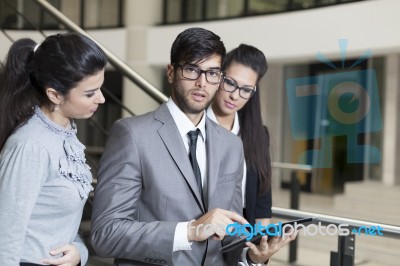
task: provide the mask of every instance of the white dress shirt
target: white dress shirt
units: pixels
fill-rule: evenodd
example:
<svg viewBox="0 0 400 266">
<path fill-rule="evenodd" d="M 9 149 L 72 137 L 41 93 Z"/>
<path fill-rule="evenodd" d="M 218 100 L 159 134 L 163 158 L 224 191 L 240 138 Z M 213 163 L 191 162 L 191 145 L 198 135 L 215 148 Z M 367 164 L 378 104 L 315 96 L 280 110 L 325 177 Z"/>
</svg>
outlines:
<svg viewBox="0 0 400 266">
<path fill-rule="evenodd" d="M 179 131 L 187 153 L 189 159 L 189 138 L 187 134 L 190 131 L 195 130 L 198 128 L 200 132 L 197 143 L 196 154 L 201 174 L 201 177 L 204 194 L 204 198 L 207 198 L 207 175 L 206 152 L 206 135 L 205 126 L 206 116 L 204 111 L 203 116 L 198 125 L 194 125 L 192 121 L 185 115 L 173 101 L 170 97 L 166 103 L 166 104 L 177 127 Z M 173 251 L 186 250 L 191 250 L 191 244 L 187 238 L 187 230 L 188 222 L 181 222 L 177 224 L 175 231 L 173 247 Z"/>
</svg>

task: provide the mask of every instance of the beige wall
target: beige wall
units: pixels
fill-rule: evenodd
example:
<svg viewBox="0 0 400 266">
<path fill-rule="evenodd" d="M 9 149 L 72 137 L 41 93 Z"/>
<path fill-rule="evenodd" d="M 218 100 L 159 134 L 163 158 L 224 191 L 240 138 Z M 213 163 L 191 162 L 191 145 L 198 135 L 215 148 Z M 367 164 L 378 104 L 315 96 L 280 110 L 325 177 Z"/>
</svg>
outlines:
<svg viewBox="0 0 400 266">
<path fill-rule="evenodd" d="M 170 45 L 177 34 L 186 28 L 194 26 L 204 27 L 220 35 L 228 50 L 232 49 L 242 42 L 254 45 L 265 52 L 270 62 L 284 63 L 303 62 L 309 60 L 315 60 L 315 53 L 320 52 L 329 58 L 340 58 L 338 39 L 348 39 L 347 57 L 358 57 L 368 49 L 372 50 L 374 55 L 400 52 L 400 36 L 398 28 L 400 24 L 400 0 L 370 0 L 299 11 L 262 16 L 247 17 L 238 19 L 193 23 L 189 23 L 166 26 L 156 26 L 149 29 L 147 37 L 148 48 L 146 57 L 149 64 L 158 65 L 167 63 Z M 161 39 L 164 45 L 158 44 Z"/>
<path fill-rule="evenodd" d="M 145 56 L 147 53 L 151 53 L 147 40 L 148 30 L 155 24 L 159 24 L 162 17 L 162 1 L 151 1 L 130 0 L 125 2 L 125 8 L 126 28 L 128 33 L 127 46 L 127 56 L 126 60 L 128 65 L 130 66 L 157 88 L 161 88 L 162 82 L 162 73 L 158 70 L 163 66 L 152 67 L 147 61 Z M 123 100 L 124 104 L 136 114 L 142 114 L 153 110 L 160 105 L 137 86 L 126 79 L 124 81 Z M 160 46 L 160 41 L 157 42 Z"/>
</svg>

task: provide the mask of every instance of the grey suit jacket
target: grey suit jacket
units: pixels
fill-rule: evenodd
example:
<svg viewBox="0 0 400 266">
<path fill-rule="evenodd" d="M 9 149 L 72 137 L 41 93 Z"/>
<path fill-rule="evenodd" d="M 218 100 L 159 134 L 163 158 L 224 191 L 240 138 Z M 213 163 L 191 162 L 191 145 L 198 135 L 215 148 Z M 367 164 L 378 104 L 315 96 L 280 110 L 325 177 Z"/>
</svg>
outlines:
<svg viewBox="0 0 400 266">
<path fill-rule="evenodd" d="M 197 188 L 195 177 L 186 151 L 177 127 L 166 105 L 162 104 L 156 111 L 143 115 L 119 120 L 112 126 L 105 150 L 101 160 L 93 207 L 91 230 L 93 248 L 99 256 L 114 257 L 116 265 L 200 265 L 203 259 L 205 265 L 227 265 L 226 260 L 219 251 L 222 242 L 210 239 L 203 242 L 195 242 L 191 245 L 192 250 L 172 252 L 176 223 L 199 218 L 208 209 L 221 208 L 242 214 L 241 183 L 243 172 L 243 151 L 241 139 L 206 118 L 206 140 L 208 176 L 206 206 L 204 206 Z"/>
</svg>

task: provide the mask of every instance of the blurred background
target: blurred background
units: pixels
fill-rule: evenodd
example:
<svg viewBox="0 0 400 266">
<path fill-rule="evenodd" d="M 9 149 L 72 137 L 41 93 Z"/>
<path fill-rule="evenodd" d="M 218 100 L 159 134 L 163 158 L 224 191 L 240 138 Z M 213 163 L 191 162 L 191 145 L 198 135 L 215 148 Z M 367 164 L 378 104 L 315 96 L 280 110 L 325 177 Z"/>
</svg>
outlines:
<svg viewBox="0 0 400 266">
<path fill-rule="evenodd" d="M 104 90 L 107 101 L 90 121 L 78 121 L 78 136 L 86 146 L 87 158 L 95 177 L 109 128 L 114 121 L 124 116 L 138 115 L 156 109 L 170 94 L 166 76 L 166 66 L 169 62 L 169 53 L 173 40 L 185 28 L 196 26 L 207 28 L 221 37 L 228 51 L 242 43 L 254 45 L 265 53 L 269 66 L 267 74 L 260 83 L 263 119 L 270 131 L 272 144 L 273 174 L 273 202 L 275 219 L 292 218 L 302 213 L 289 214 L 285 209 L 291 209 L 396 226 L 393 234 L 388 237 L 375 237 L 357 236 L 356 242 L 340 244 L 340 238 L 330 236 L 300 237 L 295 247 L 287 248 L 274 256 L 274 265 L 397 265 L 400 258 L 399 244 L 400 206 L 400 121 L 397 115 L 400 109 L 400 35 L 398 29 L 400 22 L 400 0 L 372 0 L 356 1 L 334 0 L 50 0 L 0 0 L 0 59 L 4 58 L 13 41 L 22 37 L 29 37 L 39 42 L 47 35 L 77 29 L 85 31 L 106 49 L 111 59 L 107 68 Z M 82 232 L 88 238 L 90 225 L 91 203 L 89 198 L 82 221 Z M 100 259 L 92 253 L 90 265 L 112 265 L 112 259 Z M 331 252 L 340 258 L 351 256 L 351 264 L 337 264 Z"/>
</svg>

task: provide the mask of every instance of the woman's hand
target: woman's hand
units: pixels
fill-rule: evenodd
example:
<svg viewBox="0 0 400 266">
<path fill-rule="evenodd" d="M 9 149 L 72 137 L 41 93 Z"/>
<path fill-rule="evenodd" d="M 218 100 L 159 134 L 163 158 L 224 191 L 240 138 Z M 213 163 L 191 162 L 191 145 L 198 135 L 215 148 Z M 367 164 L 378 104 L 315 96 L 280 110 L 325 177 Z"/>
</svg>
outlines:
<svg viewBox="0 0 400 266">
<path fill-rule="evenodd" d="M 57 259 L 42 259 L 40 263 L 44 263 L 52 265 L 69 266 L 75 266 L 79 264 L 80 262 L 80 255 L 79 251 L 76 246 L 75 246 L 71 244 L 67 244 L 55 249 L 50 252 L 50 254 L 54 256 L 63 253 L 63 256 Z"/>
</svg>

